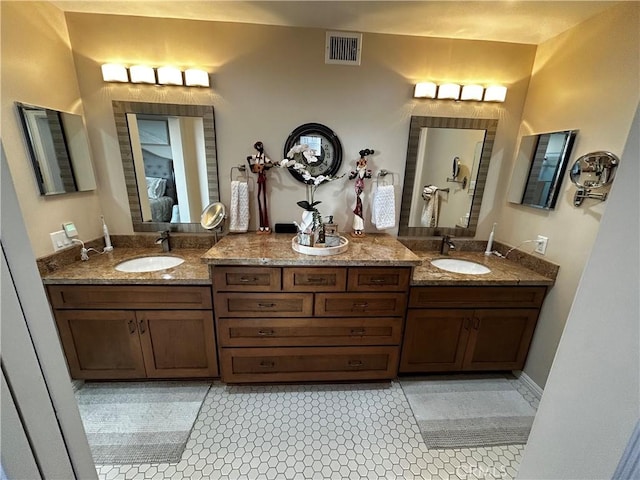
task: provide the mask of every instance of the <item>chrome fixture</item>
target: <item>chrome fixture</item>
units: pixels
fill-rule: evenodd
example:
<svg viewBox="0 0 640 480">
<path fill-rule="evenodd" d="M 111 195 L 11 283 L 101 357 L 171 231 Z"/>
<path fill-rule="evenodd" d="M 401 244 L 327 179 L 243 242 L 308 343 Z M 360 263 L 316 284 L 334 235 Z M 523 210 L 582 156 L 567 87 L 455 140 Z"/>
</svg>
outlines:
<svg viewBox="0 0 640 480">
<path fill-rule="evenodd" d="M 616 155 L 607 151 L 597 151 L 582 156 L 576 160 L 570 171 L 570 179 L 578 188 L 574 196 L 574 206 L 580 206 L 586 198 L 596 199 L 602 201 L 606 200 L 608 192 L 596 193 L 592 193 L 592 189 L 599 189 L 609 185 L 613 182 L 616 170 L 620 161 Z"/>
<path fill-rule="evenodd" d="M 448 235 L 444 235 L 442 239 L 440 251 L 440 254 L 444 255 L 448 255 L 450 249 L 455 249 L 455 245 L 451 240 L 450 236 Z"/>
<path fill-rule="evenodd" d="M 170 238 L 170 232 L 168 231 L 161 231 L 163 232 L 159 232 L 161 236 L 155 240 L 155 244 L 160 244 L 162 247 L 162 251 L 166 253 L 167 252 L 171 251 Z"/>
</svg>

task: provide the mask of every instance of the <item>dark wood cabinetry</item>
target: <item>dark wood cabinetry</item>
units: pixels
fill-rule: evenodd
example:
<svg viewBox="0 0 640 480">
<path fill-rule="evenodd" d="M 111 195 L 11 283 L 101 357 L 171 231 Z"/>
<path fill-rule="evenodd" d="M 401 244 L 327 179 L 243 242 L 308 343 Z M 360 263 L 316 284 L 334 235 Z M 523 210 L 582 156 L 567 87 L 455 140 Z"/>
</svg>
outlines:
<svg viewBox="0 0 640 480">
<path fill-rule="evenodd" d="M 247 268 L 239 266 L 215 266 L 213 270 L 216 319 L 219 342 L 221 376 L 223 381 L 231 383 L 260 382 L 390 379 L 396 377 L 410 274 L 410 268 L 286 267 Z"/>
<path fill-rule="evenodd" d="M 60 336 L 72 378 L 81 379 L 175 378 L 180 377 L 213 377 L 218 375 L 211 295 L 210 287 L 176 286 L 103 286 L 51 285 L 48 290 Z"/>
<path fill-rule="evenodd" d="M 480 287 L 411 287 L 400 368 L 400 373 L 423 372 L 509 370 L 521 369 L 524 364 L 547 287 Z"/>
</svg>

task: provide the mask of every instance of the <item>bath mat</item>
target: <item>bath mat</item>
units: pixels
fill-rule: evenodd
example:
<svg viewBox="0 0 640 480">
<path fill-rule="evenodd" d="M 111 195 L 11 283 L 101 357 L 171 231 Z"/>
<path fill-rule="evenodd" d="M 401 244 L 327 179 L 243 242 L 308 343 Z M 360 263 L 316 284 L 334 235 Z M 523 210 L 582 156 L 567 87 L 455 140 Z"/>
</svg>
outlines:
<svg viewBox="0 0 640 480">
<path fill-rule="evenodd" d="M 535 410 L 516 389 L 513 382 L 504 377 L 484 376 L 447 376 L 443 377 L 413 378 L 401 379 L 400 383 L 411 407 L 426 445 L 430 448 L 478 447 L 495 445 L 526 444 L 535 414 Z"/>
<path fill-rule="evenodd" d="M 175 463 L 179 462 L 204 399 L 210 387 L 210 383 L 200 382 L 181 382 L 145 382 L 87 383 L 75 393 L 81 417 L 95 463 L 99 465 L 150 463 Z"/>
</svg>

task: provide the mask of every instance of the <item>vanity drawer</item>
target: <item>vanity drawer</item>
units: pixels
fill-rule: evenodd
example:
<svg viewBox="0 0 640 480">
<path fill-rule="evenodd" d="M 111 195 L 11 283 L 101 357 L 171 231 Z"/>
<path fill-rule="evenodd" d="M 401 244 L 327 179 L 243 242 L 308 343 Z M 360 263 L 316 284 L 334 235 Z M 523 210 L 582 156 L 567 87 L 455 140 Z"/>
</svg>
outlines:
<svg viewBox="0 0 640 480">
<path fill-rule="evenodd" d="M 229 383 L 297 381 L 325 381 L 371 379 L 389 379 L 395 377 L 397 369 L 399 348 L 388 346 L 377 346 L 373 347 L 318 347 L 252 348 L 221 348 L 221 371 L 222 381 Z"/>
<path fill-rule="evenodd" d="M 304 291 L 309 292 L 332 291 L 344 291 L 346 288 L 347 268 L 333 267 L 335 268 L 283 268 L 283 290 L 288 291 Z"/>
<path fill-rule="evenodd" d="M 349 268 L 347 290 L 350 291 L 394 291 L 407 292 L 409 287 L 411 268 L 372 268 L 362 267 L 360 268 Z"/>
<path fill-rule="evenodd" d="M 282 346 L 329 345 L 400 345 L 402 330 L 402 318 L 378 318 L 313 318 L 303 319 L 275 318 L 271 319 L 255 318 L 221 318 L 218 322 L 218 328 L 219 342 L 222 347 L 259 347 Z"/>
<path fill-rule="evenodd" d="M 207 287 L 191 286 L 133 286 L 111 285 L 48 285 L 48 291 L 52 306 L 57 309 L 159 309 L 212 309 L 211 289 Z"/>
<path fill-rule="evenodd" d="M 543 286 L 533 286 L 493 287 L 489 286 L 485 287 L 472 286 L 474 287 L 411 287 L 409 302 L 409 308 L 439 308 L 443 307 L 466 308 L 482 308 L 486 307 L 495 308 L 539 308 L 542 304 L 547 288 Z"/>
<path fill-rule="evenodd" d="M 259 293 L 217 293 L 215 300 L 215 310 L 217 317 L 280 317 L 284 316 L 301 317 L 311 316 L 313 307 L 313 294 L 309 293 L 275 293 L 271 294 Z"/>
<path fill-rule="evenodd" d="M 281 291 L 281 269 L 270 267 L 233 267 L 217 266 L 213 268 L 213 283 L 217 291 Z"/>
<path fill-rule="evenodd" d="M 399 293 L 318 293 L 315 297 L 315 316 L 339 317 L 344 316 L 348 317 L 373 316 L 404 316 L 406 304 L 406 295 Z"/>
</svg>

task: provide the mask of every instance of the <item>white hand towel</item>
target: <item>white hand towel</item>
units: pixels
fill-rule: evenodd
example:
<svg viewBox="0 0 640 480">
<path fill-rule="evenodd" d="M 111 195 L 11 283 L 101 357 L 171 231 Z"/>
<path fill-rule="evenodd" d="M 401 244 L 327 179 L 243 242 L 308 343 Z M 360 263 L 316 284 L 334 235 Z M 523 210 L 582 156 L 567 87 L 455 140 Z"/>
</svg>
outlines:
<svg viewBox="0 0 640 480">
<path fill-rule="evenodd" d="M 439 204 L 438 187 L 431 185 L 424 187 L 422 194 L 423 199 L 425 200 L 425 204 L 423 206 L 421 218 L 421 227 L 436 227 L 438 222 Z"/>
<path fill-rule="evenodd" d="M 240 233 L 248 231 L 249 217 L 248 185 L 246 182 L 232 181 L 231 186 L 230 217 L 230 232 Z"/>
<path fill-rule="evenodd" d="M 383 230 L 391 228 L 395 226 L 396 217 L 395 212 L 395 190 L 393 185 L 379 185 L 373 195 L 372 208 L 372 222 L 378 230 Z"/>
</svg>

